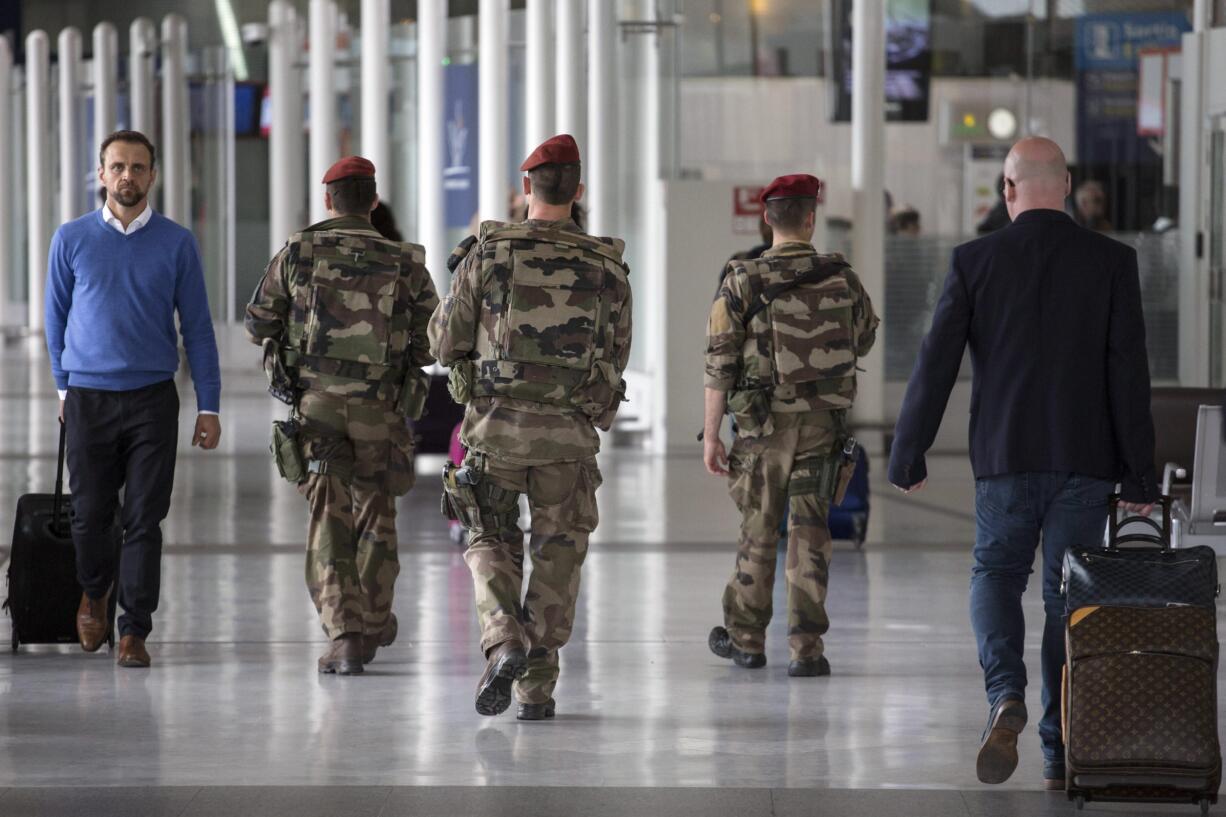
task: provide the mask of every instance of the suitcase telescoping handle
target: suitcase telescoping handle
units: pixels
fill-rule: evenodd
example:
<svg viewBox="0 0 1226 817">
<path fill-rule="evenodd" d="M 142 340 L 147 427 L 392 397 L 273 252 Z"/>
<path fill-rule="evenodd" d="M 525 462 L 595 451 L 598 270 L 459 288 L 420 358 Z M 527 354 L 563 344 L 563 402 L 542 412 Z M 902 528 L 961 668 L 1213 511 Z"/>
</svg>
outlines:
<svg viewBox="0 0 1226 817">
<path fill-rule="evenodd" d="M 59 529 L 60 521 L 60 512 L 63 501 L 63 477 L 65 464 L 66 442 L 66 425 L 60 421 L 59 434 L 57 472 L 53 502 L 53 512 L 51 525 L 53 533 L 59 537 L 63 537 L 66 532 Z"/>
<path fill-rule="evenodd" d="M 1171 546 L 1172 523 L 1171 518 L 1171 497 L 1164 494 L 1157 503 L 1162 507 L 1163 514 L 1161 525 L 1149 517 L 1129 516 L 1121 520 L 1119 510 L 1120 494 L 1112 494 L 1109 499 L 1110 509 L 1107 548 L 1112 550 L 1122 544 L 1133 543 L 1151 545 L 1163 550 L 1169 550 Z M 1133 524 L 1150 526 L 1156 533 L 1133 533 L 1120 535 L 1120 529 Z"/>
</svg>

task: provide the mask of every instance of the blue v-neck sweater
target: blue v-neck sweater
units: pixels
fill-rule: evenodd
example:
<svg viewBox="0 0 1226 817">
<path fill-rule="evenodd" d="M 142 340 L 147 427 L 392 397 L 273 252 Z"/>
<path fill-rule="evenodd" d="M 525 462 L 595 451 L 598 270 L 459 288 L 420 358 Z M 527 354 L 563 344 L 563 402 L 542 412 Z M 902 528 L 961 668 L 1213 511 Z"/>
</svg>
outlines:
<svg viewBox="0 0 1226 817">
<path fill-rule="evenodd" d="M 191 232 L 156 212 L 145 227 L 126 235 L 105 223 L 100 209 L 60 226 L 51 242 L 45 300 L 45 330 L 53 375 L 59 390 L 71 386 L 112 391 L 137 389 L 172 378 L 179 367 L 178 339 L 181 332 L 195 389 L 198 411 L 219 411 L 220 375 L 217 350 L 198 247 Z M 175 312 L 181 327 L 176 331 Z"/>
</svg>

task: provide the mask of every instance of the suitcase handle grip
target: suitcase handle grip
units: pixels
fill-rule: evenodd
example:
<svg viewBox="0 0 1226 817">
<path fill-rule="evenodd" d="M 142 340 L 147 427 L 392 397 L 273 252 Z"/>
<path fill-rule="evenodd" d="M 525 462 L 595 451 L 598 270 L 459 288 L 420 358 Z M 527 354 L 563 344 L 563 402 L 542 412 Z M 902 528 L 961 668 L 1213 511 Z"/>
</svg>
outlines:
<svg viewBox="0 0 1226 817">
<path fill-rule="evenodd" d="M 63 478 L 65 462 L 66 442 L 66 425 L 60 421 L 57 472 L 53 502 L 53 513 L 51 523 L 51 530 L 58 537 L 64 537 L 66 532 L 59 530 L 60 512 L 63 501 Z"/>
<path fill-rule="evenodd" d="M 1149 517 L 1129 516 L 1121 520 L 1119 514 L 1120 495 L 1114 493 L 1109 496 L 1110 513 L 1109 517 L 1107 549 L 1115 549 L 1119 544 L 1141 542 L 1154 545 L 1161 550 L 1171 550 L 1171 534 L 1172 528 L 1171 513 L 1172 501 L 1170 495 L 1162 495 L 1156 504 L 1160 505 L 1163 513 L 1161 525 Z M 1143 524 L 1153 528 L 1156 534 L 1134 534 L 1120 535 L 1120 529 L 1133 524 Z"/>
</svg>

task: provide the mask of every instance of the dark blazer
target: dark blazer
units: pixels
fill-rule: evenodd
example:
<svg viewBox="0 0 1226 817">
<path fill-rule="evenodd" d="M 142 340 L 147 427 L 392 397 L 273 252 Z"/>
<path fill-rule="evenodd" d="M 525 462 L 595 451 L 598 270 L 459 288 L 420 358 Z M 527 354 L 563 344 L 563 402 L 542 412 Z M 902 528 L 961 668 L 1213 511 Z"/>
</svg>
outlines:
<svg viewBox="0 0 1226 817">
<path fill-rule="evenodd" d="M 911 377 L 896 426 L 888 477 L 896 486 L 911 487 L 926 477 L 925 453 L 933 443 L 968 343 L 974 372 L 970 420 L 970 454 L 976 478 L 1023 472 L 1062 471 L 1121 481 L 1125 501 L 1152 501 L 1159 493 L 1153 461 L 1154 433 L 1150 407 L 1150 384 L 1136 254 L 1134 249 L 1077 225 L 1067 214 L 1053 210 L 1023 211 L 1009 227 L 955 248 L 946 284 Z"/>
</svg>

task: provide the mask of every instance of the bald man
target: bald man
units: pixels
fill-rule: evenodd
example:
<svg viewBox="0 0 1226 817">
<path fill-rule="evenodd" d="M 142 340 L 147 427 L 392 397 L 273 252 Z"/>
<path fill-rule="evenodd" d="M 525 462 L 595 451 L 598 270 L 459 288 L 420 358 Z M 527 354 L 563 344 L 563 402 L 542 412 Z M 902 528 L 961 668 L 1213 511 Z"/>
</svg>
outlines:
<svg viewBox="0 0 1226 817">
<path fill-rule="evenodd" d="M 989 704 L 989 718 L 977 760 L 977 776 L 985 783 L 1004 783 L 1017 766 L 1016 738 L 1027 721 L 1022 598 L 1040 542 L 1043 550 L 1042 589 L 1046 617 L 1041 652 L 1043 777 L 1047 788 L 1063 788 L 1065 774 L 1060 722 L 1060 686 L 1064 657 L 1060 571 L 1066 547 L 1100 541 L 1108 514 L 1108 495 L 1121 482 L 1123 507 L 1147 515 L 1159 494 L 1153 461 L 1154 432 L 1150 410 L 1150 384 L 1135 250 L 1076 224 L 1062 209 L 1071 182 L 1062 150 L 1050 139 L 1032 138 L 1016 143 L 1004 163 L 1003 193 L 1011 225 L 956 248 L 931 328 L 922 345 L 897 422 L 889 467 L 889 481 L 908 494 L 922 489 L 928 477 L 924 453 L 932 446 L 967 345 L 971 351 L 973 380 L 970 415 L 970 453 L 975 479 L 976 534 L 970 594 L 970 611 Z"/>
</svg>

